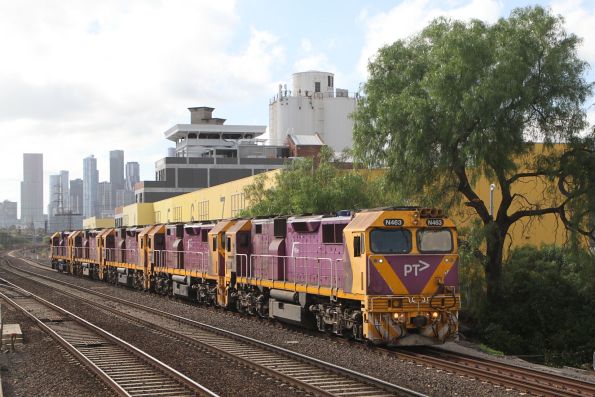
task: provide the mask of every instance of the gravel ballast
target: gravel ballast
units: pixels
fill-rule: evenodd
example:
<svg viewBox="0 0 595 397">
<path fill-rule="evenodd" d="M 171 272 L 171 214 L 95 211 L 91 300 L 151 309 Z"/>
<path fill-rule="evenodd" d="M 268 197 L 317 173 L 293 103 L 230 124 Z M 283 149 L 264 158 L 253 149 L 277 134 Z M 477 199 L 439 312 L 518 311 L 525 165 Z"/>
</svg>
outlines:
<svg viewBox="0 0 595 397">
<path fill-rule="evenodd" d="M 210 308 L 206 308 L 187 304 L 153 294 L 145 293 L 52 272 L 46 272 L 53 277 L 119 297 L 229 330 L 292 350 L 391 382 L 430 395 L 446 395 L 469 396 L 485 395 L 500 396 L 520 395 L 518 391 L 508 390 L 469 378 L 456 375 L 397 358 L 393 353 L 371 348 L 366 348 L 363 344 L 347 343 L 343 340 L 323 335 L 315 336 L 269 321 Z M 457 344 L 448 344 L 450 349 L 463 349 Z M 257 388 L 256 395 L 264 394 Z"/>
<path fill-rule="evenodd" d="M 93 376 L 73 357 L 62 348 L 21 311 L 0 300 L 2 304 L 2 316 L 4 323 L 16 323 L 20 324 L 24 340 L 24 344 L 15 344 L 15 350 L 11 351 L 10 346 L 3 346 L 0 361 L 2 383 L 4 396 L 26 397 L 35 396 L 53 396 L 70 397 L 93 396 L 99 397 L 116 396 L 104 384 Z"/>
<path fill-rule="evenodd" d="M 221 396 L 253 395 L 264 396 L 277 396 L 281 392 L 285 397 L 301 396 L 305 394 L 273 379 L 247 368 L 206 351 L 184 344 L 158 332 L 151 330 L 141 325 L 119 317 L 100 309 L 96 309 L 86 303 L 76 302 L 72 299 L 43 287 L 33 281 L 26 280 L 2 271 L 3 277 L 85 319 L 128 342 L 140 349 L 188 376 Z"/>
</svg>

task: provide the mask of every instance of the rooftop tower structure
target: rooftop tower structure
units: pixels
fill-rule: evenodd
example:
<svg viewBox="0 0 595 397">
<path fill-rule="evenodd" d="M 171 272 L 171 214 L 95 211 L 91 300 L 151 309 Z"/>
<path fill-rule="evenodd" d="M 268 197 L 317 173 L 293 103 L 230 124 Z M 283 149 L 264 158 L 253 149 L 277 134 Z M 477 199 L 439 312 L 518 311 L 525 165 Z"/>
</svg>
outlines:
<svg viewBox="0 0 595 397">
<path fill-rule="evenodd" d="M 308 71 L 292 74 L 293 86 L 289 91 L 286 85 L 279 85 L 279 90 L 276 96 L 271 99 L 269 106 L 269 126 L 270 142 L 278 145 L 287 144 L 288 135 L 318 135 L 322 141 L 336 152 L 342 152 L 345 148 L 352 148 L 353 138 L 353 121 L 350 116 L 354 111 L 356 104 L 356 98 L 350 95 L 347 89 L 335 88 L 334 73 L 318 71 Z"/>
<path fill-rule="evenodd" d="M 156 181 L 140 181 L 135 190 L 135 201 L 139 203 L 148 203 L 254 175 L 258 173 L 282 167 L 289 154 L 288 146 L 269 145 L 260 137 L 266 132 L 266 125 L 225 125 L 225 119 L 213 117 L 213 107 L 193 107 L 188 109 L 190 113 L 190 124 L 176 124 L 164 133 L 166 139 L 176 144 L 172 151 L 168 150 L 168 156 L 156 162 L 155 167 Z"/>
</svg>

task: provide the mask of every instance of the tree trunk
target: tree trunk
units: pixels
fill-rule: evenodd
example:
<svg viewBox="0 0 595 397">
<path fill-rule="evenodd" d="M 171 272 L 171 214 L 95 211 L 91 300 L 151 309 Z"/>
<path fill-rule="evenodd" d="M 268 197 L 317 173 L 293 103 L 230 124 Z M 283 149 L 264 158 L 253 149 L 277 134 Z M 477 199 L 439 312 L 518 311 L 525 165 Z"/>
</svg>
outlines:
<svg viewBox="0 0 595 397">
<path fill-rule="evenodd" d="M 487 259 L 485 264 L 485 268 L 487 292 L 487 302 L 490 308 L 498 305 L 501 297 L 500 292 L 500 288 L 502 269 L 503 252 L 507 228 L 493 221 L 486 225 L 487 231 L 486 239 L 487 245 Z"/>
</svg>

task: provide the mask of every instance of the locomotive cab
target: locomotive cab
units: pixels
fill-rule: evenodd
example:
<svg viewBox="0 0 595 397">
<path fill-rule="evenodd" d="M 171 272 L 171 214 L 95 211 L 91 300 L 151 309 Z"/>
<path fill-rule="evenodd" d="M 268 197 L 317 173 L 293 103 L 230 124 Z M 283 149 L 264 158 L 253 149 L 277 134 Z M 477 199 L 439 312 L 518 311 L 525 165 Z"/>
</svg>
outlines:
<svg viewBox="0 0 595 397">
<path fill-rule="evenodd" d="M 373 342 L 395 345 L 428 344 L 439 343 L 453 337 L 457 330 L 457 319 L 460 300 L 458 289 L 456 230 L 453 223 L 438 210 L 413 207 L 394 207 L 386 210 L 373 210 L 357 214 L 352 224 L 346 230 L 353 271 L 351 286 L 352 291 L 365 292 L 364 334 Z"/>
</svg>

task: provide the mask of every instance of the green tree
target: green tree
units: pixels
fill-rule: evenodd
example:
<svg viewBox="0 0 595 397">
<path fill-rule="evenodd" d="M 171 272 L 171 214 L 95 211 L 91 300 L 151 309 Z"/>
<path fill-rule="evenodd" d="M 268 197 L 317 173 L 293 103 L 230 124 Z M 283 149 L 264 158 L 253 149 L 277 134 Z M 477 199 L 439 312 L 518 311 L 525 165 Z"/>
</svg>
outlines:
<svg viewBox="0 0 595 397">
<path fill-rule="evenodd" d="M 266 176 L 262 175 L 256 178 L 255 182 L 245 188 L 245 194 L 250 203 L 250 207 L 243 215 L 252 216 L 312 213 L 330 213 L 344 209 L 352 210 L 392 204 L 399 200 L 396 192 L 390 190 L 381 177 L 373 178 L 357 171 L 341 169 L 339 163 L 335 162 L 332 151 L 324 146 L 319 156 L 315 158 L 303 158 L 297 159 L 288 164 L 280 173 L 275 176 L 275 182 L 273 187 L 266 189 Z"/>
<path fill-rule="evenodd" d="M 520 220 L 555 213 L 565 225 L 593 238 L 593 229 L 586 228 L 588 214 L 594 210 L 588 198 L 593 196 L 594 134 L 580 136 L 586 127 L 584 101 L 591 93 L 592 85 L 583 79 L 587 64 L 577 57 L 578 37 L 563 30 L 563 19 L 539 7 L 514 9 L 509 17 L 490 25 L 477 20 L 466 23 L 439 18 L 414 37 L 396 42 L 380 49 L 376 58 L 369 65 L 369 77 L 355 114 L 354 154 L 369 166 L 387 166 L 389 179 L 408 197 L 416 197 L 449 208 L 463 200 L 481 221 L 486 239 L 485 266 L 488 302 L 497 303 L 505 238 L 512 224 Z M 495 179 L 503 200 L 492 216 L 488 207 L 479 197 L 473 186 L 480 174 Z M 530 202 L 514 191 L 515 184 L 526 182 L 528 178 L 542 178 L 558 190 L 545 192 L 540 202 Z M 535 140 L 544 141 L 546 150 L 537 157 L 530 155 Z M 566 142 L 563 150 L 554 150 L 554 142 Z"/>
</svg>

